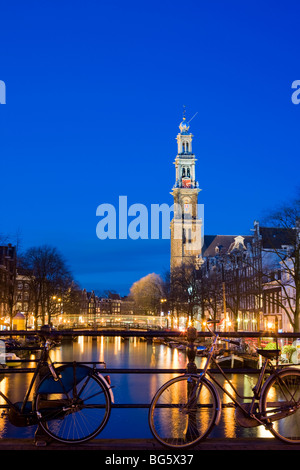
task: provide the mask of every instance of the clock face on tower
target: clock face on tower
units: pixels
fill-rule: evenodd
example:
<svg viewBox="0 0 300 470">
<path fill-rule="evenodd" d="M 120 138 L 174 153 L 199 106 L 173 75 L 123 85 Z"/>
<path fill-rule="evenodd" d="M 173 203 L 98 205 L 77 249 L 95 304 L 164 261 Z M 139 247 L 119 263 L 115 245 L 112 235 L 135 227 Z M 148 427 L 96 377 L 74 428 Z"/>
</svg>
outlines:
<svg viewBox="0 0 300 470">
<path fill-rule="evenodd" d="M 191 214 L 192 208 L 191 202 L 189 198 L 185 198 L 183 202 L 183 208 L 185 215 L 190 214 Z"/>
</svg>

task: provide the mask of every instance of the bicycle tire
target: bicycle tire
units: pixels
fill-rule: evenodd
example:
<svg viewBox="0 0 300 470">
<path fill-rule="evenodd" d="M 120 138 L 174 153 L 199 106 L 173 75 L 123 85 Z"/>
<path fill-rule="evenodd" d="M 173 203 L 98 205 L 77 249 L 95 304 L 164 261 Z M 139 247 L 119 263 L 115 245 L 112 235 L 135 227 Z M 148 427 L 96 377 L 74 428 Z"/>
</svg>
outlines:
<svg viewBox="0 0 300 470">
<path fill-rule="evenodd" d="M 269 418 L 273 424 L 268 428 L 273 435 L 282 441 L 292 444 L 300 444 L 300 371 L 296 369 L 284 369 L 270 377 L 265 384 L 261 394 L 260 403 L 260 409 L 263 417 Z M 272 417 L 277 418 L 273 422 Z"/>
<path fill-rule="evenodd" d="M 47 374 L 41 381 L 35 393 L 34 407 L 36 413 L 39 418 L 39 424 L 47 435 L 57 441 L 68 444 L 73 444 L 85 442 L 97 436 L 104 428 L 109 418 L 111 409 L 111 401 L 109 391 L 104 380 L 99 377 L 91 368 L 82 365 L 69 366 L 58 367 L 56 370 L 59 380 L 55 380 L 51 373 Z"/>
<path fill-rule="evenodd" d="M 156 440 L 166 447 L 176 449 L 186 449 L 194 446 L 202 440 L 206 438 L 211 431 L 217 419 L 219 406 L 219 401 L 217 393 L 213 385 L 207 379 L 202 378 L 200 384 L 198 376 L 186 375 L 172 379 L 164 384 L 156 393 L 152 400 L 150 407 L 148 416 L 150 429 Z M 195 387 L 199 387 L 195 393 L 198 399 L 192 402 L 188 399 Z"/>
</svg>

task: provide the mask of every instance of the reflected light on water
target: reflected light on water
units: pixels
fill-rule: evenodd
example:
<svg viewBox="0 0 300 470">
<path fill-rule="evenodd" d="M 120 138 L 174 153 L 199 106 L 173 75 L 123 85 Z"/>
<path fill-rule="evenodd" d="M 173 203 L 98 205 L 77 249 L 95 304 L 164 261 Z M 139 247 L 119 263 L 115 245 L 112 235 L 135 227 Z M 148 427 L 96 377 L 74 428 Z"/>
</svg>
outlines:
<svg viewBox="0 0 300 470">
<path fill-rule="evenodd" d="M 61 348 L 59 347 L 52 349 L 50 353 L 51 360 L 54 362 L 61 362 L 62 358 L 62 355 Z"/>
<path fill-rule="evenodd" d="M 120 352 L 121 348 L 121 337 L 115 337 L 114 340 L 114 354 L 116 355 Z"/>
<path fill-rule="evenodd" d="M 81 354 L 85 353 L 84 352 L 84 336 L 79 336 L 78 339 L 78 346 L 79 344 Z"/>
<path fill-rule="evenodd" d="M 99 357 L 99 361 L 104 361 L 104 338 L 102 335 L 100 338 L 100 346 Z"/>
<path fill-rule="evenodd" d="M 106 361 L 107 368 L 128 369 L 132 368 L 169 369 L 185 369 L 188 361 L 185 351 L 172 348 L 160 343 L 143 341 L 138 338 L 127 338 L 123 341 L 121 337 L 102 337 L 95 338 L 80 336 L 77 341 L 64 341 L 57 347 L 51 351 L 51 357 L 54 362 L 69 361 Z M 156 392 L 163 384 L 180 373 L 161 374 L 154 372 L 149 374 L 118 374 L 112 373 L 111 377 L 116 403 L 149 403 Z M 108 425 L 100 437 L 109 438 L 117 436 L 125 437 L 152 437 L 148 426 L 147 411 L 136 409 L 124 410 L 114 409 Z M 261 426 L 249 429 L 242 428 L 235 423 L 234 416 L 234 408 L 227 408 L 223 407 L 220 424 L 212 432 L 213 437 L 272 437 L 272 435 Z M 21 401 L 33 374 L 11 374 L 0 381 L 0 389 L 13 401 Z M 253 383 L 252 377 L 231 376 L 238 391 L 250 396 Z M 0 437 L 9 437 L 12 432 L 23 437 L 26 430 L 14 428 L 7 424 L 7 418 L 0 420 Z M 196 357 L 197 368 L 203 368 L 205 359 L 201 357 Z M 234 394 L 229 386 L 225 384 L 230 393 Z M 203 414 L 203 420 L 210 419 Z M 134 424 L 128 427 L 128 420 Z M 34 367 L 33 361 L 29 367 Z M 227 403 L 230 399 L 224 398 Z"/>
<path fill-rule="evenodd" d="M 177 350 L 176 348 L 171 351 L 173 352 L 172 363 L 174 368 L 179 368 L 180 361 L 179 360 L 179 354 L 180 354 L 178 350 L 178 348 Z"/>
<path fill-rule="evenodd" d="M 224 407 L 222 410 L 222 417 L 224 424 L 224 433 L 226 438 L 232 438 L 236 437 L 236 427 L 234 417 L 234 411 L 232 408 Z M 224 389 L 233 396 L 235 397 L 235 393 L 228 382 L 226 380 L 223 384 Z M 222 402 L 225 404 L 231 403 L 232 400 L 224 393 L 222 396 Z M 231 379 L 234 386 L 236 386 L 236 384 L 233 376 Z"/>
<path fill-rule="evenodd" d="M 8 394 L 8 384 L 7 377 L 5 377 L 0 383 L 0 391 L 6 395 Z M 4 419 L 0 419 L 0 438 L 1 438 L 5 437 L 6 429 L 7 429 L 6 422 Z M 5 403 L 5 399 L 4 401 L 2 397 L 0 397 L 0 403 L 3 404 Z M 1 408 L 0 411 L 1 413 Z"/>
<path fill-rule="evenodd" d="M 267 430 L 264 426 L 261 426 L 257 427 L 257 437 L 264 438 L 274 438 L 274 437 L 271 433 L 271 432 Z"/>
<path fill-rule="evenodd" d="M 0 383 L 0 390 L 3 394 L 7 395 L 8 391 L 8 379 L 6 376 Z M 0 402 L 1 404 L 5 403 L 5 401 L 1 396 L 0 398 Z"/>
</svg>

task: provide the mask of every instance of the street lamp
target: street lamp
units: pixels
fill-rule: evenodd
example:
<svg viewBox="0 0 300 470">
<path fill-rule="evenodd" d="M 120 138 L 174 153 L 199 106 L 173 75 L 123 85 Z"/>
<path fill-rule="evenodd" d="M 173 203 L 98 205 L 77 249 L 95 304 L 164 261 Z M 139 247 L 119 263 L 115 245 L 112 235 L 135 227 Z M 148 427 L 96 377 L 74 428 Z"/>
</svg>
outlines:
<svg viewBox="0 0 300 470">
<path fill-rule="evenodd" d="M 55 316 L 57 314 L 57 310 L 59 310 L 59 313 L 62 314 L 62 299 L 60 298 L 55 295 L 51 297 L 55 305 L 54 306 L 54 312 Z M 50 319 L 49 322 L 50 324 Z"/>
</svg>

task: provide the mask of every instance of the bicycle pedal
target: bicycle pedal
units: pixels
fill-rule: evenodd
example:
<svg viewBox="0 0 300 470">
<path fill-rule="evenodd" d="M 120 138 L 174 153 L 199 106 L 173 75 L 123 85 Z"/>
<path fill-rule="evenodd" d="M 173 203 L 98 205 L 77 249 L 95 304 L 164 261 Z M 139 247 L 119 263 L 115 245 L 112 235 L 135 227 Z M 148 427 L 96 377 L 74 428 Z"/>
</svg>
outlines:
<svg viewBox="0 0 300 470">
<path fill-rule="evenodd" d="M 273 423 L 272 422 L 268 422 L 264 424 L 266 430 L 271 431 L 273 427 Z"/>
</svg>

